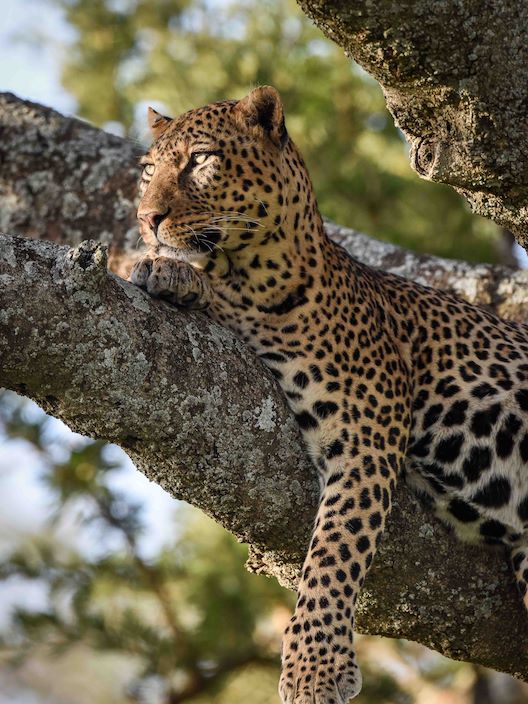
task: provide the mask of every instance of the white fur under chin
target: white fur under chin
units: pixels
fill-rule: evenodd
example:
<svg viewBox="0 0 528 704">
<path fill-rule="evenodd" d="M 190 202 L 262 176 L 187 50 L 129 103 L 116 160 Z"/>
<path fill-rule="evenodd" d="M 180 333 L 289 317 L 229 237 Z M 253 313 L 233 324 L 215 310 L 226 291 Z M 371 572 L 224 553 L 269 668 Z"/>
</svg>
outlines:
<svg viewBox="0 0 528 704">
<path fill-rule="evenodd" d="M 177 248 L 166 245 L 160 244 L 157 249 L 157 254 L 160 256 L 185 262 L 197 268 L 202 269 L 204 268 L 207 262 L 207 256 L 203 253 L 190 249 Z"/>
</svg>

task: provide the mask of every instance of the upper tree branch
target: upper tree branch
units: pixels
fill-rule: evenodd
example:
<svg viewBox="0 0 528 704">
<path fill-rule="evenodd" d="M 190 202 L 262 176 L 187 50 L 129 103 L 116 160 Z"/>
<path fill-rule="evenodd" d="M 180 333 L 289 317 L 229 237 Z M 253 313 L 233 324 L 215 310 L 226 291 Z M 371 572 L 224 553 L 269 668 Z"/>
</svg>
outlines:
<svg viewBox="0 0 528 704">
<path fill-rule="evenodd" d="M 77 119 L 66 118 L 52 109 L 20 99 L 11 94 L 0 93 L 0 231 L 13 232 L 30 237 L 75 245 L 90 236 L 110 245 L 110 260 L 112 269 L 123 274 L 129 266 L 138 240 L 134 205 L 138 175 L 138 158 L 142 151 L 140 146 L 96 129 Z"/>
<path fill-rule="evenodd" d="M 24 393 L 79 432 L 119 443 L 152 480 L 208 512 L 252 547 L 251 566 L 277 576 L 285 585 L 294 586 L 315 514 L 318 491 L 313 469 L 303 450 L 296 424 L 277 386 L 261 363 L 233 336 L 200 314 L 185 314 L 152 299 L 106 271 L 104 251 L 95 244 L 75 249 L 5 236 L 0 239 L 0 384 Z M 453 657 L 478 662 L 528 678 L 528 623 L 503 555 L 459 544 L 400 486 L 383 544 L 364 588 L 358 611 L 359 630 L 415 639 Z M 132 209 L 135 176 L 133 148 L 122 141 L 40 107 L 5 97 L 0 109 L 3 125 L 2 218 L 21 233 L 72 241 L 84 234 L 118 233 L 114 251 L 121 252 L 133 225 L 133 213 L 114 209 L 113 198 Z M 528 308 L 527 273 L 418 256 L 351 231 L 329 226 L 329 232 L 361 260 L 457 292 L 473 302 L 481 302 L 510 317 L 525 319 Z M 80 208 L 78 221 L 67 207 L 72 193 L 90 209 Z M 40 173 L 39 179 L 29 180 L 33 169 Z M 20 151 L 9 151 L 8 144 L 18 144 Z M 48 215 L 55 227 L 46 228 Z"/>
<path fill-rule="evenodd" d="M 425 178 L 450 184 L 466 197 L 474 211 L 492 219 L 514 232 L 524 247 L 528 245 L 528 4 L 523 0 L 473 0 L 467 3 L 456 0 L 401 0 L 397 2 L 382 0 L 297 0 L 324 32 L 378 80 L 383 87 L 388 107 L 411 144 L 411 162 L 416 171 Z"/>
</svg>

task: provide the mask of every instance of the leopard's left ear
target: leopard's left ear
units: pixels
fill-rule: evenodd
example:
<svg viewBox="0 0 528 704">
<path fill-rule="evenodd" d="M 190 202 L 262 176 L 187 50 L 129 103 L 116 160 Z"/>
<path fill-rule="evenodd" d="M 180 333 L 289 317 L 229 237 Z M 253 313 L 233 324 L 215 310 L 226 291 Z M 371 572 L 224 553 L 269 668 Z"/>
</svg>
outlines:
<svg viewBox="0 0 528 704">
<path fill-rule="evenodd" d="M 239 120 L 247 127 L 262 130 L 276 146 L 282 149 L 288 141 L 288 134 L 286 129 L 282 102 L 278 91 L 270 86 L 262 86 L 255 89 L 235 105 L 235 112 Z"/>
<path fill-rule="evenodd" d="M 148 125 L 150 129 L 154 139 L 159 138 L 167 128 L 172 121 L 172 119 L 159 113 L 150 106 L 148 109 Z"/>
</svg>

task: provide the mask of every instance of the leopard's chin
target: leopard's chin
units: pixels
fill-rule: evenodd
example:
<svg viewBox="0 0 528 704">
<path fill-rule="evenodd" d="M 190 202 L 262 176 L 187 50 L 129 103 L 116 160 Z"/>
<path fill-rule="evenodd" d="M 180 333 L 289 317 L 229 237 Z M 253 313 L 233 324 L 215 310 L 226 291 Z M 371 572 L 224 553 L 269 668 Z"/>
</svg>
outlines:
<svg viewBox="0 0 528 704">
<path fill-rule="evenodd" d="M 168 245 L 163 243 L 159 243 L 156 249 L 157 254 L 171 259 L 175 259 L 183 261 L 187 261 L 187 256 L 193 252 L 188 246 L 178 246 Z"/>
<path fill-rule="evenodd" d="M 202 268 L 205 266 L 207 258 L 206 254 L 188 245 L 180 246 L 182 247 L 163 244 L 160 243 L 156 249 L 157 255 L 184 262 Z"/>
</svg>

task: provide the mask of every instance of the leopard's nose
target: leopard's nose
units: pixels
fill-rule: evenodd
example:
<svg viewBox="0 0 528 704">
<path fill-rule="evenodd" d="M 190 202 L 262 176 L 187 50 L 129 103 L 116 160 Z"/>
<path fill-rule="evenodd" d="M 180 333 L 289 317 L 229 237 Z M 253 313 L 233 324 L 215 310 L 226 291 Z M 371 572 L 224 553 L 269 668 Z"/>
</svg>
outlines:
<svg viewBox="0 0 528 704">
<path fill-rule="evenodd" d="M 165 212 L 153 211 L 146 213 L 142 213 L 138 214 L 138 218 L 142 221 L 146 223 L 153 233 L 156 235 L 160 224 L 167 217 L 170 212 L 170 207 Z"/>
</svg>

